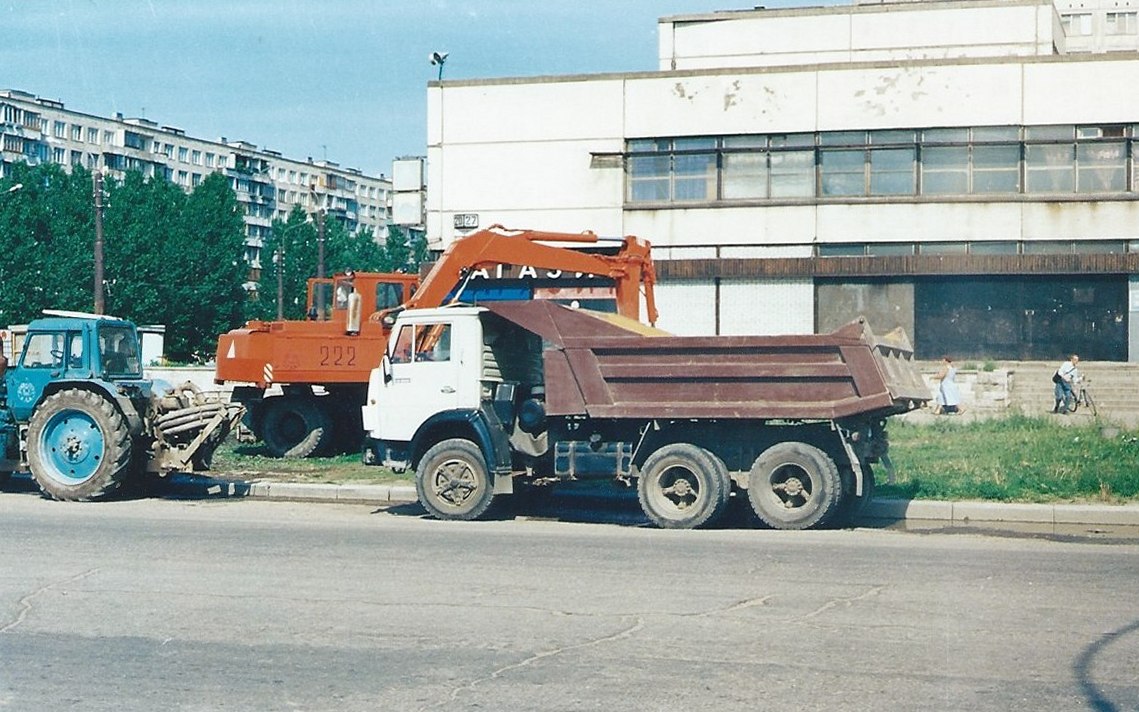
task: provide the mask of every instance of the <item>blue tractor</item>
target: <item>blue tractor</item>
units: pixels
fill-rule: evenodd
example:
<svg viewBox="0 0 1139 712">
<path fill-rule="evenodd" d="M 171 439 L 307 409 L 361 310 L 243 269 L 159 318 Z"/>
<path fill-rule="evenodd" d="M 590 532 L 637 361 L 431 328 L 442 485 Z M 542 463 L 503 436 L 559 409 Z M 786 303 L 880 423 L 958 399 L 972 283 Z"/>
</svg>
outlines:
<svg viewBox="0 0 1139 712">
<path fill-rule="evenodd" d="M 30 322 L 16 366 L 0 363 L 4 381 L 0 389 L 0 483 L 14 471 L 29 471 L 44 495 L 59 500 L 91 500 L 104 497 L 150 475 L 207 470 L 214 451 L 241 417 L 241 407 L 205 396 L 189 383 L 176 388 L 143 377 L 140 340 L 134 323 L 117 318 L 73 312 L 45 311 L 45 317 Z"/>
</svg>

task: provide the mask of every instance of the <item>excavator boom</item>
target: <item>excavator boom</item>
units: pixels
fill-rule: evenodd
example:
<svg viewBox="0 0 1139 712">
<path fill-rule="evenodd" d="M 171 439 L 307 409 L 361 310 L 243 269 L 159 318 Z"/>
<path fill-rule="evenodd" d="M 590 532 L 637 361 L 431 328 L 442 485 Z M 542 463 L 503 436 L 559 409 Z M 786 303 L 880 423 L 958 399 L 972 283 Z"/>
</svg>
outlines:
<svg viewBox="0 0 1139 712">
<path fill-rule="evenodd" d="M 645 294 L 645 316 L 650 324 L 655 324 L 658 317 L 654 298 L 655 272 L 650 254 L 651 245 L 645 240 L 632 236 L 621 238 L 622 245 L 616 255 L 597 254 L 543 244 L 548 242 L 561 243 L 595 244 L 601 241 L 594 232 L 565 233 L 525 230 L 509 230 L 498 224 L 455 240 L 445 251 L 413 296 L 400 308 L 417 308 L 439 306 L 445 303 L 447 297 L 469 272 L 501 264 L 528 266 L 534 268 L 593 274 L 610 278 L 615 282 L 618 313 L 640 321 L 640 294 Z"/>
</svg>

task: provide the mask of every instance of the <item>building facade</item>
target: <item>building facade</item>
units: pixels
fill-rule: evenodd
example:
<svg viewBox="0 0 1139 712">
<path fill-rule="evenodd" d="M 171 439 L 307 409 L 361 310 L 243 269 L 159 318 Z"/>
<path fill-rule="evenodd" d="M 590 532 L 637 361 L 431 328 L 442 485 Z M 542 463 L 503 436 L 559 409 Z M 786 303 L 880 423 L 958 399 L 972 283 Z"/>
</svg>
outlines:
<svg viewBox="0 0 1139 712">
<path fill-rule="evenodd" d="M 428 89 L 428 238 L 439 248 L 477 224 L 642 236 L 654 242 L 663 328 L 685 335 L 827 331 L 863 314 L 878 331 L 904 326 L 920 357 L 1052 359 L 1074 350 L 1093 360 L 1139 360 L 1139 176 L 1134 147 L 1139 143 L 1139 97 L 1126 89 L 1139 79 L 1139 33 L 1112 33 L 1110 43 L 1096 45 L 1086 35 L 1069 51 L 1071 15 L 1046 0 L 952 0 L 781 10 L 750 10 L 664 18 L 659 21 L 660 64 L 656 72 L 431 83 Z M 1132 12 L 1123 1 L 1092 10 L 1092 27 L 1128 28 Z"/>
<path fill-rule="evenodd" d="M 356 169 L 342 167 L 331 161 L 296 160 L 244 141 L 219 140 L 213 141 L 187 136 L 183 130 L 142 118 L 103 117 L 67 110 L 62 103 L 15 90 L 0 90 L 0 176 L 15 162 L 36 164 L 51 162 L 67 167 L 79 165 L 120 178 L 127 171 L 138 171 L 148 178 L 161 177 L 190 191 L 208 174 L 219 171 L 228 177 L 243 210 L 246 233 L 244 257 L 251 269 L 251 285 L 259 279 L 263 247 L 270 234 L 273 219 L 284 220 L 295 205 L 310 213 L 320 210 L 342 222 L 352 234 L 368 227 L 378 239 L 385 239 L 391 222 L 390 203 L 391 181 L 383 176 L 369 176 Z"/>
</svg>

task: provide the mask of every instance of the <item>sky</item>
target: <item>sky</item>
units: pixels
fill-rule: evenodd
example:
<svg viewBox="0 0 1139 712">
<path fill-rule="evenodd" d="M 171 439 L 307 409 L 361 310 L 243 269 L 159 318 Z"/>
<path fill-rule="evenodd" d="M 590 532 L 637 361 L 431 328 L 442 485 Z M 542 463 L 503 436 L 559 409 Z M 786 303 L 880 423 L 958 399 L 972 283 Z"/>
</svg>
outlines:
<svg viewBox="0 0 1139 712">
<path fill-rule="evenodd" d="M 0 0 L 0 89 L 16 89 L 64 103 L 67 109 L 100 116 L 142 117 L 204 139 L 242 140 L 296 159 L 327 160 L 371 174 L 390 175 L 394 157 L 426 154 L 426 87 L 439 71 L 428 62 L 431 51 L 449 52 L 443 71 L 444 80 L 657 70 L 657 18 L 664 16 L 750 8 L 752 3 L 723 0 Z M 786 0 L 766 6 L 797 4 Z"/>
</svg>

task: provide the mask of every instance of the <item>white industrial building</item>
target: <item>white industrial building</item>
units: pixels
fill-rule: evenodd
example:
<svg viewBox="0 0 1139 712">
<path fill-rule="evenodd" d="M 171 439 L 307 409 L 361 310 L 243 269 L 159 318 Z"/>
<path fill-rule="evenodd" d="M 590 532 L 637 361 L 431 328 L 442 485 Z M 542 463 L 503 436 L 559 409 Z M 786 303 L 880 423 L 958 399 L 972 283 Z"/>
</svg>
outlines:
<svg viewBox="0 0 1139 712">
<path fill-rule="evenodd" d="M 825 331 L 863 313 L 879 331 L 902 325 L 911 336 L 920 357 L 1052 359 L 1074 349 L 1091 359 L 1139 361 L 1139 183 L 1133 148 L 1139 140 L 1139 32 L 1133 0 L 1108 3 L 1037 0 L 957 0 L 721 12 L 660 19 L 658 70 L 634 73 L 431 82 L 428 88 L 427 235 L 436 248 L 478 225 L 644 236 L 656 247 L 662 327 L 683 335 Z"/>
</svg>

